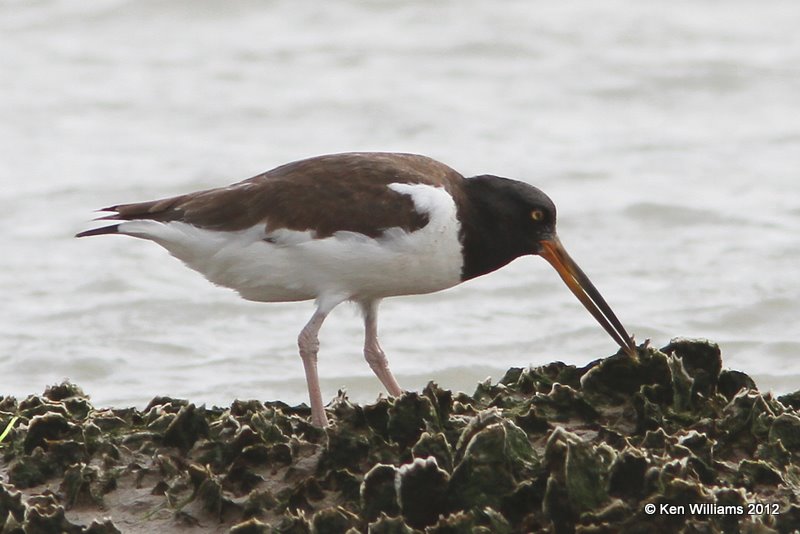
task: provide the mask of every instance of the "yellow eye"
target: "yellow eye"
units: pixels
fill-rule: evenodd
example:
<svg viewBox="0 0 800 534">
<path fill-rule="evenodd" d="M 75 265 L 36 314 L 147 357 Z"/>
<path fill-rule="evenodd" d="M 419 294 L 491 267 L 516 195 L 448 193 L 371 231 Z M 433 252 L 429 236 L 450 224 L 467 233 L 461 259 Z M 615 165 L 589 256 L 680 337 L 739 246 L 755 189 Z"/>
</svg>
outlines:
<svg viewBox="0 0 800 534">
<path fill-rule="evenodd" d="M 536 209 L 531 212 L 531 218 L 535 221 L 540 221 L 544 218 L 544 214 L 542 210 Z"/>
</svg>

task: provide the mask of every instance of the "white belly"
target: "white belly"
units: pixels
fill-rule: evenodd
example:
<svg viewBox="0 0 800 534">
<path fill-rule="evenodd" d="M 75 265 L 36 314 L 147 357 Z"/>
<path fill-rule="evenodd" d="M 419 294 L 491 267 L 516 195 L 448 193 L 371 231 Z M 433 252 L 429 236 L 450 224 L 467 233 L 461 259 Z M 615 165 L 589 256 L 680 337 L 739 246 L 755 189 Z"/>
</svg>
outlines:
<svg viewBox="0 0 800 534">
<path fill-rule="evenodd" d="M 314 239 L 311 233 L 280 229 L 272 232 L 264 226 L 233 232 L 223 232 L 201 229 L 182 222 L 131 221 L 120 224 L 119 232 L 152 240 L 162 245 L 172 254 L 216 284 L 234 289 L 245 299 L 270 302 L 314 299 L 323 296 L 336 296 L 344 299 L 365 300 L 400 295 L 434 292 L 456 285 L 461 281 L 462 255 L 458 234 L 460 229 L 453 200 L 443 189 L 420 184 L 390 184 L 391 189 L 411 196 L 418 211 L 429 214 L 429 224 L 416 232 L 406 232 L 398 228 L 388 229 L 382 237 L 375 239 L 351 232 L 338 232 L 326 239 Z"/>
</svg>

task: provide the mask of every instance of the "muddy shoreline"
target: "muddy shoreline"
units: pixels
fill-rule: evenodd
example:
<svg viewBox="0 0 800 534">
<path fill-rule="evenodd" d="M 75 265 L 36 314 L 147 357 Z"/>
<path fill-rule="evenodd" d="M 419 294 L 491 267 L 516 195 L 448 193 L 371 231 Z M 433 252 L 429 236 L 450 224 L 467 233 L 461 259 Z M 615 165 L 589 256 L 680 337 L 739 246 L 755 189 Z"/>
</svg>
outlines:
<svg viewBox="0 0 800 534">
<path fill-rule="evenodd" d="M 511 368 L 498 383 L 481 382 L 472 395 L 451 392 L 431 383 L 424 390 L 362 406 L 340 394 L 327 408 L 332 425 L 324 431 L 310 426 L 307 406 L 292 407 L 280 402 L 236 401 L 226 408 L 198 406 L 186 400 L 157 397 L 145 408 L 96 409 L 80 387 L 66 382 L 26 398 L 0 397 L 0 467 L 0 533 L 279 532 L 621 532 L 790 532 L 800 526 L 800 392 L 778 397 L 759 392 L 747 374 L 724 368 L 718 346 L 702 340 L 676 339 L 660 350 L 641 345 L 637 362 L 621 354 L 577 367 L 558 362 L 534 368 Z"/>
</svg>

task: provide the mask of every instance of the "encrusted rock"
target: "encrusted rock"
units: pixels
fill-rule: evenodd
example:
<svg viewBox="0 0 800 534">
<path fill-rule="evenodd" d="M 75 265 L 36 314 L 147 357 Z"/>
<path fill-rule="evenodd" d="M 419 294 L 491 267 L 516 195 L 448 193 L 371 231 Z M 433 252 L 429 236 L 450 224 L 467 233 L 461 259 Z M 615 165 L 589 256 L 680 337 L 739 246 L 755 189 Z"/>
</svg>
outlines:
<svg viewBox="0 0 800 534">
<path fill-rule="evenodd" d="M 331 534 L 347 532 L 350 528 L 356 526 L 358 522 L 358 516 L 341 507 L 323 509 L 316 513 L 311 520 L 311 534 Z"/>
<path fill-rule="evenodd" d="M 403 520 L 402 517 L 390 517 L 385 514 L 381 514 L 377 520 L 368 525 L 368 534 L 413 534 L 417 531 L 408 526 Z"/>
<path fill-rule="evenodd" d="M 503 498 L 513 492 L 518 483 L 535 472 L 539 466 L 538 458 L 525 433 L 511 421 L 500 418 L 496 411 L 487 411 L 475 417 L 463 432 L 458 442 L 457 465 L 453 471 L 448 498 L 452 509 L 469 509 L 487 507 L 499 508 Z M 493 488 L 488 493 L 485 488 Z"/>
<path fill-rule="evenodd" d="M 590 364 L 587 371 L 582 377 L 580 383 L 583 392 L 601 402 L 620 403 L 624 402 L 646 385 L 652 386 L 657 385 L 663 388 L 671 388 L 671 373 L 668 362 L 668 356 L 652 349 L 639 350 L 639 358 L 635 360 L 624 354 L 618 354 Z"/>
<path fill-rule="evenodd" d="M 422 391 L 360 407 L 341 393 L 327 409 L 333 425 L 323 430 L 311 425 L 309 407 L 251 400 L 235 401 L 228 408 L 201 408 L 185 400 L 156 396 L 145 409 L 95 409 L 82 390 L 68 381 L 21 400 L 0 397 L 0 533 L 22 534 L 55 532 L 113 534 L 132 524 L 158 533 L 203 528 L 243 534 L 269 532 L 471 533 L 476 532 L 792 532 L 800 522 L 798 458 L 800 454 L 800 392 L 776 398 L 759 392 L 747 374 L 723 368 L 718 346 L 702 340 L 674 339 L 660 351 L 643 344 L 634 360 L 623 353 L 579 367 L 558 362 L 538 367 L 510 369 L 500 382 L 482 381 L 472 395 L 450 392 L 430 382 Z M 753 503 L 775 503 L 777 513 L 646 514 L 644 505 L 746 507 Z"/>
<path fill-rule="evenodd" d="M 780 441 L 783 446 L 787 450 L 800 455 L 800 417 L 794 414 L 787 413 L 783 413 L 773 420 L 769 430 L 769 438 L 770 442 Z"/>
<path fill-rule="evenodd" d="M 381 515 L 396 516 L 399 512 L 395 482 L 397 470 L 393 465 L 377 464 L 370 469 L 364 476 L 360 492 L 362 512 L 367 521 L 373 521 Z"/>
<path fill-rule="evenodd" d="M 209 426 L 204 413 L 204 407 L 197 408 L 191 403 L 181 407 L 174 419 L 171 420 L 164 433 L 164 445 L 177 447 L 183 451 L 188 451 L 200 437 L 208 436 Z"/>
<path fill-rule="evenodd" d="M 433 430 L 438 429 L 438 419 L 434 407 L 429 398 L 414 392 L 407 392 L 397 399 L 389 409 L 388 414 L 387 432 L 390 439 L 405 447 L 413 445 L 419 438 L 423 431 L 429 428 Z"/>
<path fill-rule="evenodd" d="M 722 366 L 721 352 L 719 346 L 706 340 L 698 339 L 675 338 L 665 347 L 661 349 L 663 353 L 680 357 L 687 374 L 692 377 L 692 388 L 691 393 L 694 398 L 701 396 L 706 398 L 715 393 Z"/>
<path fill-rule="evenodd" d="M 445 510 L 445 499 L 447 494 L 449 477 L 447 472 L 439 468 L 434 457 L 424 459 L 416 458 L 412 463 L 401 466 L 395 476 L 395 485 L 399 507 L 407 523 L 414 528 L 421 528 L 433 524 Z"/>
<path fill-rule="evenodd" d="M 438 465 L 442 467 L 446 472 L 451 472 L 453 468 L 453 455 L 452 448 L 448 442 L 446 436 L 442 433 L 431 434 L 425 431 L 410 450 L 415 458 L 421 458 L 432 457 L 436 459 Z"/>
</svg>

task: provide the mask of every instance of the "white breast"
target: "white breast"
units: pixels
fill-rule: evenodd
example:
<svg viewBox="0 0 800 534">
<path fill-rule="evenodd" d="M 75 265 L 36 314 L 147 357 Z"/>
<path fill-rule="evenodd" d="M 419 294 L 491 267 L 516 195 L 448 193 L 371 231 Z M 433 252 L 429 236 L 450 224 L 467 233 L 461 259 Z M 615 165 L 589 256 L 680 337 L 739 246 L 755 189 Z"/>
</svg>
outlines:
<svg viewBox="0 0 800 534">
<path fill-rule="evenodd" d="M 460 282 L 463 261 L 461 244 L 458 239 L 460 228 L 453 199 L 444 189 L 421 184 L 393 183 L 388 188 L 411 197 L 417 210 L 428 215 L 429 223 L 419 231 L 407 232 L 399 228 L 389 228 L 380 238 L 370 238 L 362 234 L 341 231 L 325 239 L 315 239 L 313 233 L 279 229 L 271 231 L 263 225 L 240 231 L 226 232 L 202 229 L 183 222 L 129 221 L 119 224 L 121 233 L 152 240 L 163 246 L 172 254 L 216 284 L 234 289 L 245 299 L 270 302 L 304 300 L 328 296 L 357 300 L 433 292 L 454 286 Z"/>
</svg>

